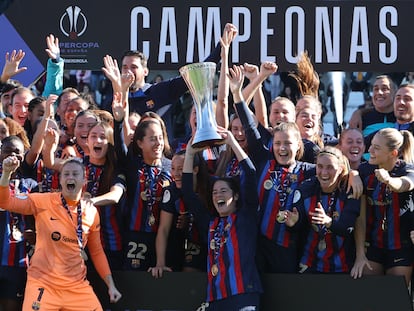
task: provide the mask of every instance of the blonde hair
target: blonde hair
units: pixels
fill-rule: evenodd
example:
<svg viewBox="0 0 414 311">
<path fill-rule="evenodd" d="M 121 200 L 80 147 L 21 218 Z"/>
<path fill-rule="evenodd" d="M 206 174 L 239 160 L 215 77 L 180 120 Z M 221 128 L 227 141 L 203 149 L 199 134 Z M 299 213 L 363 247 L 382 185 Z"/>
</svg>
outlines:
<svg viewBox="0 0 414 311">
<path fill-rule="evenodd" d="M 378 131 L 376 135 L 382 136 L 386 141 L 386 145 L 390 151 L 397 150 L 399 155 L 405 162 L 409 163 L 414 164 L 414 138 L 410 131 L 404 130 L 400 131 L 394 128 L 385 128 Z"/>
<path fill-rule="evenodd" d="M 341 150 L 335 147 L 329 146 L 325 146 L 318 154 L 316 158 L 316 163 L 320 156 L 327 155 L 329 155 L 335 157 L 338 161 L 339 166 L 342 167 L 342 171 L 338 178 L 339 178 L 339 184 L 341 187 L 347 185 L 348 175 L 350 171 L 350 166 L 348 158 L 343 154 Z"/>
<path fill-rule="evenodd" d="M 282 122 L 274 127 L 272 132 L 273 136 L 277 132 L 288 133 L 292 133 L 298 141 L 299 147 L 297 153 L 295 157 L 296 159 L 300 159 L 303 157 L 304 151 L 304 147 L 299 129 L 296 124 L 297 123 L 291 122 Z"/>
</svg>

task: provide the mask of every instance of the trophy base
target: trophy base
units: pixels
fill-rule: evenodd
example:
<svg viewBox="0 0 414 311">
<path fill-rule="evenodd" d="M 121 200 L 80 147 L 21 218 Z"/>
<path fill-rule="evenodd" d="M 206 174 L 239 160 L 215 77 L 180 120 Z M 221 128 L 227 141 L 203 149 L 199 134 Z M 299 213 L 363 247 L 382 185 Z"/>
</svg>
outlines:
<svg viewBox="0 0 414 311">
<path fill-rule="evenodd" d="M 192 145 L 193 148 L 202 148 L 216 146 L 224 144 L 224 139 L 211 139 L 209 140 L 205 140 L 197 142 L 194 142 Z"/>
</svg>

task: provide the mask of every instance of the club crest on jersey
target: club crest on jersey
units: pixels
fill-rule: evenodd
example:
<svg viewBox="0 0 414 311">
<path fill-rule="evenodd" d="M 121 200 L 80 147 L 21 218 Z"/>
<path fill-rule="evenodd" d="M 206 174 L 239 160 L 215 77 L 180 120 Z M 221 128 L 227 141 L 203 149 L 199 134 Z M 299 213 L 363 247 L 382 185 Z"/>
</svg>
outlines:
<svg viewBox="0 0 414 311">
<path fill-rule="evenodd" d="M 293 203 L 297 203 L 300 199 L 301 198 L 301 194 L 299 190 L 295 190 L 293 198 Z"/>
<path fill-rule="evenodd" d="M 146 104 L 147 108 L 152 109 L 153 108 L 155 104 L 153 100 L 150 100 L 146 102 Z"/>
<path fill-rule="evenodd" d="M 167 203 L 169 202 L 171 198 L 171 194 L 169 190 L 168 189 L 164 191 L 164 193 L 162 201 L 163 203 Z"/>
<path fill-rule="evenodd" d="M 32 310 L 40 310 L 40 303 L 38 301 L 34 301 L 32 305 Z"/>
</svg>

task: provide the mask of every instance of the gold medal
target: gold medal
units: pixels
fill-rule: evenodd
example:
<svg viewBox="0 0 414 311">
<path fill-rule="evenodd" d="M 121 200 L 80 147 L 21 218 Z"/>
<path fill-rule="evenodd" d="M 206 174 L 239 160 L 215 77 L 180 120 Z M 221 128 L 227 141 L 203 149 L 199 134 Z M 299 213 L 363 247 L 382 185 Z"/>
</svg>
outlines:
<svg viewBox="0 0 414 311">
<path fill-rule="evenodd" d="M 82 248 L 80 251 L 80 255 L 83 260 L 86 261 L 88 260 L 88 256 L 85 250 Z"/>
<path fill-rule="evenodd" d="M 155 224 L 155 218 L 153 214 L 151 213 L 150 217 L 149 215 L 148 223 L 151 227 L 152 226 Z"/>
<path fill-rule="evenodd" d="M 215 244 L 216 244 L 214 240 L 215 239 L 211 239 L 210 244 L 210 249 L 214 250 L 215 248 Z"/>
<path fill-rule="evenodd" d="M 269 190 L 273 187 L 273 183 L 272 181 L 268 179 L 269 180 L 264 181 L 264 182 L 263 186 L 265 190 Z"/>
<path fill-rule="evenodd" d="M 286 221 L 285 212 L 283 211 L 279 211 L 277 215 L 277 222 L 280 223 L 285 223 Z"/>
<path fill-rule="evenodd" d="M 211 272 L 213 276 L 217 276 L 217 275 L 219 271 L 218 266 L 215 264 L 213 264 L 211 268 Z"/>
<path fill-rule="evenodd" d="M 144 201 L 148 201 L 147 200 L 146 192 L 144 191 L 142 191 L 140 195 L 142 200 Z"/>
<path fill-rule="evenodd" d="M 323 239 L 319 241 L 318 246 L 319 251 L 322 251 L 326 249 L 326 243 L 325 239 Z"/>
</svg>

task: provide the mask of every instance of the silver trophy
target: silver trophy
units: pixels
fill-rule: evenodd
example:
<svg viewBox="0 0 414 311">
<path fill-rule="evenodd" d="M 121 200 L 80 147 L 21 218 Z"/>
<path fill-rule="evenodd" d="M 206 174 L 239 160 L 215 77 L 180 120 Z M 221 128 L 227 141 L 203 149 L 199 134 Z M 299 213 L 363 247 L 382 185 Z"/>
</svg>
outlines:
<svg viewBox="0 0 414 311">
<path fill-rule="evenodd" d="M 202 147 L 215 145 L 223 143 L 223 139 L 217 132 L 217 125 L 215 115 L 213 99 L 213 84 L 215 76 L 216 64 L 212 62 L 205 62 L 203 63 L 196 63 L 187 65 L 180 68 L 179 71 L 187 85 L 194 101 L 196 112 L 197 128 L 195 136 L 193 140 L 192 146 L 197 148 Z"/>
</svg>

